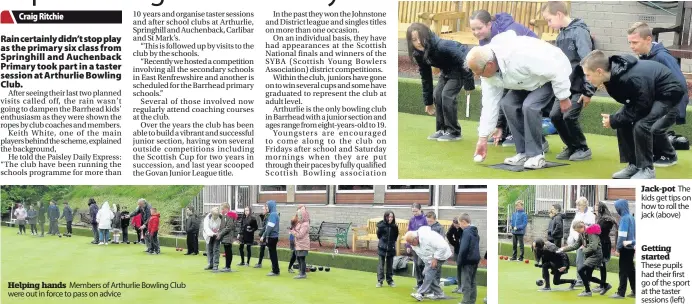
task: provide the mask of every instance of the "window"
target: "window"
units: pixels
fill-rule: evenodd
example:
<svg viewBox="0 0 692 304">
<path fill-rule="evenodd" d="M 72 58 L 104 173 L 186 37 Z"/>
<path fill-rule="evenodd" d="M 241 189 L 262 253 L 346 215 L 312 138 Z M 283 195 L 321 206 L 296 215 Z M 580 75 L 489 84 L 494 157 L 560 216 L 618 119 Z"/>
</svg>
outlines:
<svg viewBox="0 0 692 304">
<path fill-rule="evenodd" d="M 263 185 L 261 186 L 260 187 L 260 193 L 274 193 L 287 192 L 287 186 L 285 185 Z"/>
<path fill-rule="evenodd" d="M 456 192 L 487 192 L 487 186 L 485 185 L 457 185 L 456 190 Z"/>
<path fill-rule="evenodd" d="M 296 185 L 295 187 L 296 193 L 323 193 L 327 191 L 327 186 L 325 185 Z"/>
<path fill-rule="evenodd" d="M 346 193 L 373 193 L 374 191 L 374 186 L 372 185 L 339 185 L 337 188 L 337 192 Z"/>
<path fill-rule="evenodd" d="M 432 186 L 428 185 L 388 185 L 386 191 L 389 192 L 429 192 Z"/>
</svg>

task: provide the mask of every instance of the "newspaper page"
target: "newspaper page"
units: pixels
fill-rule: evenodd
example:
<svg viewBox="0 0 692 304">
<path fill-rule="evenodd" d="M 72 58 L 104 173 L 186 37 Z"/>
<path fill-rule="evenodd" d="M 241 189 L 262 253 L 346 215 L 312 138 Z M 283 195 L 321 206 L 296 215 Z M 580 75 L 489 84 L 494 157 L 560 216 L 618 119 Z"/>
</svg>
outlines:
<svg viewBox="0 0 692 304">
<path fill-rule="evenodd" d="M 0 5 L 0 303 L 111 303 L 119 300 L 162 303 L 185 299 L 206 304 L 219 301 L 322 303 L 440 302 L 469 304 L 548 303 L 685 303 L 690 293 L 685 227 L 691 194 L 689 139 L 689 50 L 690 4 L 685 1 L 355 1 L 333 0 L 236 2 L 165 0 L 16 0 Z"/>
</svg>

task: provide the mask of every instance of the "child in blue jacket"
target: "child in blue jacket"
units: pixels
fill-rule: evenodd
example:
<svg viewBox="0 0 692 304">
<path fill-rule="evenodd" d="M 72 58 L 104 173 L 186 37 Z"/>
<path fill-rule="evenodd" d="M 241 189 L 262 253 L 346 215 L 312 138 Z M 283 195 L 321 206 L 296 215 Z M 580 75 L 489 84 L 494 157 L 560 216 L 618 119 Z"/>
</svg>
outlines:
<svg viewBox="0 0 692 304">
<path fill-rule="evenodd" d="M 625 298 L 628 280 L 630 284 L 631 292 L 627 297 L 635 298 L 635 279 L 636 275 L 635 270 L 634 261 L 636 238 L 636 229 L 634 217 L 630 214 L 628 201 L 624 199 L 620 199 L 615 202 L 616 210 L 620 216 L 619 228 L 616 247 L 619 254 L 619 286 L 617 292 L 610 297 L 620 299 Z"/>
<path fill-rule="evenodd" d="M 528 223 L 528 218 L 524 210 L 524 203 L 522 200 L 518 200 L 515 204 L 515 211 L 511 217 L 511 230 L 513 237 L 513 253 L 511 261 L 523 261 L 524 253 L 524 236 L 526 227 Z M 520 254 L 517 260 L 517 244 L 519 244 Z"/>
</svg>

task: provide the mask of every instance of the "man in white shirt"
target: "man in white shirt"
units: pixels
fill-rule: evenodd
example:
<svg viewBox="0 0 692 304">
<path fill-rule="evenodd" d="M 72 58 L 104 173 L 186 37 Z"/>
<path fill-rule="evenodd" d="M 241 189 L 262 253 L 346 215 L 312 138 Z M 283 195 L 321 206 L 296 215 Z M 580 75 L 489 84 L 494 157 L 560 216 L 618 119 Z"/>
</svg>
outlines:
<svg viewBox="0 0 692 304">
<path fill-rule="evenodd" d="M 416 253 L 425 265 L 423 272 L 424 279 L 423 283 L 417 291 L 410 295 L 420 302 L 423 298 L 423 294 L 428 294 L 428 298 L 433 299 L 441 299 L 445 298 L 444 292 L 439 285 L 442 267 L 446 260 L 452 256 L 452 252 L 449 245 L 442 235 L 431 230 L 430 226 L 422 226 L 416 231 L 410 231 L 406 233 L 405 238 L 406 241 Z"/>
<path fill-rule="evenodd" d="M 571 94 L 569 77 L 572 71 L 569 59 L 560 49 L 544 41 L 530 37 L 518 36 L 511 30 L 494 37 L 489 45 L 475 47 L 468 52 L 465 62 L 474 74 L 481 77 L 482 99 L 482 109 L 478 132 L 479 136 L 475 154 L 485 159 L 487 152 L 487 138 L 495 133 L 499 110 L 501 106 L 514 138 L 517 155 L 506 159 L 504 163 L 510 165 L 522 165 L 526 168 L 536 169 L 545 166 L 545 160 L 542 145 L 542 109 L 551 103 L 556 96 L 559 101 L 562 112 L 567 111 L 571 105 L 570 98 Z M 502 94 L 504 89 L 510 90 L 503 98 Z"/>
</svg>

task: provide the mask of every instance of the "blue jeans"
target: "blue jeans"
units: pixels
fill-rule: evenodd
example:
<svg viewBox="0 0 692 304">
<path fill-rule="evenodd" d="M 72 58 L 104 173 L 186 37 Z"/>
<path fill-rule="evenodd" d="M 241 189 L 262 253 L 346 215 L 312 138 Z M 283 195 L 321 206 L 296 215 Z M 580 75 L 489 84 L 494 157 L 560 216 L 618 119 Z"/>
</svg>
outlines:
<svg viewBox="0 0 692 304">
<path fill-rule="evenodd" d="M 109 234 L 109 229 L 99 229 L 99 242 L 102 243 L 106 243 L 108 242 Z"/>
</svg>

